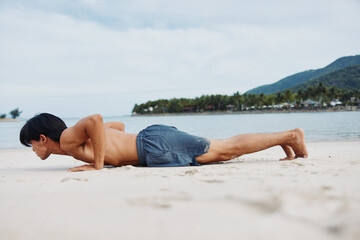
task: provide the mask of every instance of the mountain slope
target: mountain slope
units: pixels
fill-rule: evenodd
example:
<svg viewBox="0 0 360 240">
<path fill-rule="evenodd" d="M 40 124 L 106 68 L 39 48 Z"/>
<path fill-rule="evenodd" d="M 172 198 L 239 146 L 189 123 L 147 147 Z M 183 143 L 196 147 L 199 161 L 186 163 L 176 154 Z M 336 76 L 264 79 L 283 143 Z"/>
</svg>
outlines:
<svg viewBox="0 0 360 240">
<path fill-rule="evenodd" d="M 272 84 L 266 85 L 261 86 L 250 90 L 245 93 L 259 94 L 262 93 L 269 94 L 285 90 L 293 87 L 297 85 L 308 81 L 328 74 L 347 67 L 356 65 L 360 65 L 360 54 L 355 56 L 349 56 L 340 58 L 335 61 L 327 66 L 323 68 L 315 70 L 310 70 L 302 72 L 292 75 L 280 80 L 277 82 Z"/>
<path fill-rule="evenodd" d="M 355 89 L 359 89 L 360 91 L 360 65 L 355 65 L 357 66 L 353 66 L 342 69 L 331 73 L 320 77 L 295 86 L 289 89 L 293 92 L 294 92 L 300 89 L 305 89 L 310 86 L 315 87 L 316 85 L 317 87 L 320 82 L 322 83 L 324 87 L 329 87 L 327 88 L 334 87 L 340 89 L 351 90 Z"/>
</svg>

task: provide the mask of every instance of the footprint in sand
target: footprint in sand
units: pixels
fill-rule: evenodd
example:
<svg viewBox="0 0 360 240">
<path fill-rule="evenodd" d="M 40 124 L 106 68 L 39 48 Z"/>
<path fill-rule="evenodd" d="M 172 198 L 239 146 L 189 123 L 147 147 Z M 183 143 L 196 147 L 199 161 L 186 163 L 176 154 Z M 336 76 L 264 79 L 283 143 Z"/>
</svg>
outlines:
<svg viewBox="0 0 360 240">
<path fill-rule="evenodd" d="M 132 199 L 128 199 L 127 202 L 132 205 L 136 206 L 155 207 L 153 208 L 166 209 L 172 207 L 171 203 L 178 202 L 190 201 L 192 199 L 191 198 L 188 194 L 188 193 L 180 191 L 180 192 L 175 193 L 167 194 L 163 196 L 155 196 L 143 197 Z M 160 189 L 166 192 L 170 191 L 168 189 Z"/>
<path fill-rule="evenodd" d="M 200 181 L 208 183 L 224 183 L 224 181 L 223 180 L 215 179 L 211 179 L 207 180 L 200 180 Z"/>
<path fill-rule="evenodd" d="M 61 182 L 72 181 L 82 181 L 86 182 L 89 180 L 85 178 L 80 178 L 66 177 L 67 178 L 63 178 L 61 181 Z"/>
<path fill-rule="evenodd" d="M 167 209 L 171 207 L 171 205 L 166 201 L 160 198 L 156 197 L 151 197 L 147 198 L 143 197 L 145 198 L 132 199 L 128 200 L 128 203 L 132 204 L 130 205 L 141 206 L 146 206 L 158 208 L 163 209 Z"/>
<path fill-rule="evenodd" d="M 190 170 L 188 170 L 183 173 L 179 174 L 179 176 L 192 176 L 198 173 L 198 170 L 194 169 Z"/>
<path fill-rule="evenodd" d="M 292 161 L 291 164 L 299 166 L 305 166 L 305 164 L 304 163 Z"/>
<path fill-rule="evenodd" d="M 260 212 L 265 213 L 272 213 L 277 211 L 280 210 L 282 203 L 280 199 L 278 197 L 274 196 L 264 199 L 253 199 L 241 198 L 233 196 L 227 196 L 226 199 L 229 200 L 235 201 L 250 207 Z"/>
<path fill-rule="evenodd" d="M 326 185 L 322 185 L 321 188 L 323 190 L 328 191 L 326 190 L 330 190 L 334 187 Z"/>
</svg>

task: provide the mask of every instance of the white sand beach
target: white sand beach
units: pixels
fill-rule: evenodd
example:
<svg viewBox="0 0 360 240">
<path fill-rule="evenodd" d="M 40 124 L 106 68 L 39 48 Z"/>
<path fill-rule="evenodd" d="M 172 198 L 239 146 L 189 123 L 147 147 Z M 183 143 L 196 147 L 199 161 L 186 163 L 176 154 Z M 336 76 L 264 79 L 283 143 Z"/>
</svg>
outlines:
<svg viewBox="0 0 360 240">
<path fill-rule="evenodd" d="M 18 150 L 0 150 L 0 239 L 146 239 L 280 239 L 360 239 L 360 142 L 320 142 L 308 144 L 309 158 L 281 162 L 277 160 L 284 155 L 279 147 L 249 155 L 224 163 L 193 167 L 163 168 L 150 168 L 127 166 L 116 168 L 108 168 L 98 171 L 71 173 L 65 170 L 82 163 L 69 157 L 53 156 L 42 162 L 30 149 Z"/>
</svg>

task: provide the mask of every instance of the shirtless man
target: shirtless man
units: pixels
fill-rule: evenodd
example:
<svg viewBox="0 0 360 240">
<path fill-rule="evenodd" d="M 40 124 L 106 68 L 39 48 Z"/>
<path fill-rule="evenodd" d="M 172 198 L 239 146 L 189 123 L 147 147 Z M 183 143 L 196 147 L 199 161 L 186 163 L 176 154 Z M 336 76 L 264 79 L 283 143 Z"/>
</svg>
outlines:
<svg viewBox="0 0 360 240">
<path fill-rule="evenodd" d="M 213 162 L 230 160 L 239 156 L 263 150 L 278 145 L 282 147 L 286 155 L 282 160 L 292 160 L 299 157 L 306 158 L 308 154 L 305 143 L 303 130 L 298 128 L 293 130 L 274 133 L 243 134 L 220 140 L 209 140 L 205 138 L 197 137 L 180 131 L 173 127 L 161 125 L 153 125 L 143 130 L 138 134 L 124 133 L 124 124 L 120 122 L 114 122 L 104 123 L 102 116 L 98 114 L 89 116 L 80 120 L 73 126 L 68 128 L 60 118 L 47 113 L 42 113 L 28 120 L 21 130 L 20 135 L 20 142 L 26 146 L 32 147 L 36 154 L 43 160 L 47 159 L 51 154 L 69 155 L 88 164 L 69 169 L 70 172 L 102 169 L 105 163 L 112 166 L 135 165 L 158 167 L 181 166 L 194 166 Z"/>
</svg>

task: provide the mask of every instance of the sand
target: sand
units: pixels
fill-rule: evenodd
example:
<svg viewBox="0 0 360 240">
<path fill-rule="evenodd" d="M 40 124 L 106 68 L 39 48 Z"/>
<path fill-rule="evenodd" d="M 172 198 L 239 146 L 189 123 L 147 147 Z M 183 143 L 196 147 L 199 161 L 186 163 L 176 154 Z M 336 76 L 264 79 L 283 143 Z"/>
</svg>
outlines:
<svg viewBox="0 0 360 240">
<path fill-rule="evenodd" d="M 66 156 L 51 156 L 47 161 L 41 161 L 30 149 L 16 150 L 0 150 L 0 239 L 180 239 L 318 239 L 360 239 L 360 142 L 324 142 L 308 144 L 310 158 L 281 162 L 277 160 L 283 156 L 280 147 L 249 155 L 224 163 L 195 167 L 161 168 L 150 168 L 127 166 L 86 172 L 70 173 L 65 170 L 83 163 Z"/>
<path fill-rule="evenodd" d="M 18 119 L 6 118 L 0 118 L 0 122 L 19 122 L 22 121 Z"/>
</svg>

